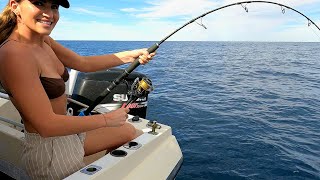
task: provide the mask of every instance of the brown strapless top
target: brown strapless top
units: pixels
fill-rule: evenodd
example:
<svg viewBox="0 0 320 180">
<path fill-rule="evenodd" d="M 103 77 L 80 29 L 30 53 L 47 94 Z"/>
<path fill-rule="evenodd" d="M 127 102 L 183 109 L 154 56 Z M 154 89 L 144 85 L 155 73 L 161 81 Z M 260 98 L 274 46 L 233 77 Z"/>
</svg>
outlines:
<svg viewBox="0 0 320 180">
<path fill-rule="evenodd" d="M 40 80 L 46 92 L 49 99 L 53 99 L 59 97 L 65 93 L 65 83 L 69 78 L 69 74 L 67 68 L 65 68 L 64 72 L 61 76 L 61 78 L 60 78 L 40 77 Z"/>
<path fill-rule="evenodd" d="M 61 76 L 61 78 L 60 78 L 40 77 L 40 80 L 49 99 L 54 99 L 58 97 L 59 97 L 65 93 L 65 83 L 69 78 L 69 74 L 67 68 L 65 68 L 64 72 Z M 11 93 L 6 90 L 5 90 L 9 96 L 13 97 Z M 1 85 L 1 81 L 0 83 Z"/>
<path fill-rule="evenodd" d="M 69 78 L 69 74 L 67 68 L 65 68 L 64 72 L 61 76 L 61 78 L 57 78 L 43 77 L 39 77 L 42 84 L 44 88 L 49 99 L 53 99 L 59 97 L 64 94 L 65 90 L 65 83 Z M 0 43 L 0 48 L 9 41 L 11 41 L 8 39 L 1 44 Z M 12 95 L 9 91 L 5 90 L 6 91 L 8 95 L 12 97 Z M 1 81 L 0 83 L 1 85 Z"/>
</svg>

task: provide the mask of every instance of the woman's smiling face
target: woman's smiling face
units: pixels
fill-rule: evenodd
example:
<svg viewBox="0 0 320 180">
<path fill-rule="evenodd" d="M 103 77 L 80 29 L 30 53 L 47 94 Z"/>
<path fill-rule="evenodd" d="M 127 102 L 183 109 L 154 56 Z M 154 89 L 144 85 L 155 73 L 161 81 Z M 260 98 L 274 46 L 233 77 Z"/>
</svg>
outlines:
<svg viewBox="0 0 320 180">
<path fill-rule="evenodd" d="M 25 30 L 31 30 L 31 32 L 40 34 L 41 35 L 49 35 L 55 26 L 59 19 L 59 5 L 55 1 L 49 0 L 22 0 L 22 1 L 18 3 L 18 4 L 15 10 L 13 7 L 13 11 L 17 14 L 18 18 L 18 22 L 25 26 L 22 28 Z"/>
</svg>

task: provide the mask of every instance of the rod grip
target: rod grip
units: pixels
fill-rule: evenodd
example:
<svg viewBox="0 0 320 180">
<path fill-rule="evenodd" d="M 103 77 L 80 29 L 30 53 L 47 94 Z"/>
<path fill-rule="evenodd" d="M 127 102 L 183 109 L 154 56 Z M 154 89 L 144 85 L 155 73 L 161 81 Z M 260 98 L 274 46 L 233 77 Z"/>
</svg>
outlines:
<svg viewBox="0 0 320 180">
<path fill-rule="evenodd" d="M 126 69 L 126 72 L 129 74 L 130 73 L 136 68 L 140 65 L 139 58 L 136 58 L 132 64 Z M 159 46 L 158 43 L 155 43 L 155 44 L 148 48 L 147 51 L 150 53 L 152 53 L 157 50 Z"/>
</svg>

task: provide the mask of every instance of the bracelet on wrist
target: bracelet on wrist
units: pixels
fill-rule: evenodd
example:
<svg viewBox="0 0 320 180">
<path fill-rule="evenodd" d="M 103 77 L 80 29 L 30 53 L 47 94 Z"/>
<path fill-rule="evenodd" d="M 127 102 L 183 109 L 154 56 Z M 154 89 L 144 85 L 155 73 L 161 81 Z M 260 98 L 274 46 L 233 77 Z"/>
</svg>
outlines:
<svg viewBox="0 0 320 180">
<path fill-rule="evenodd" d="M 103 116 L 105 123 L 105 127 L 107 127 L 107 120 L 104 115 L 104 114 L 101 115 Z"/>
</svg>

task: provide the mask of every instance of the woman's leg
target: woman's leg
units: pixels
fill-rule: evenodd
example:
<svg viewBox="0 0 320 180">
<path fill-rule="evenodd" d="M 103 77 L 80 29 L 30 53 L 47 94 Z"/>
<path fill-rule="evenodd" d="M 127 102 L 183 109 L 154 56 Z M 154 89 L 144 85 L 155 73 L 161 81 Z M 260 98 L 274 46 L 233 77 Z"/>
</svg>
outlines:
<svg viewBox="0 0 320 180">
<path fill-rule="evenodd" d="M 86 132 L 86 135 L 84 143 L 85 156 L 93 154 L 99 152 L 103 150 L 107 150 L 109 151 L 118 147 L 134 139 L 144 133 L 140 130 L 135 129 L 131 124 L 127 123 L 126 124 L 120 127 L 109 127 L 101 128 L 94 130 Z"/>
</svg>

